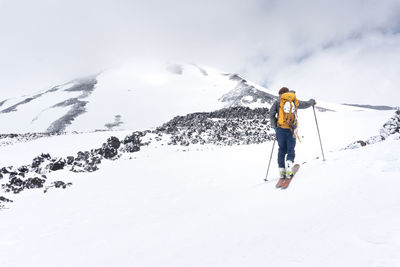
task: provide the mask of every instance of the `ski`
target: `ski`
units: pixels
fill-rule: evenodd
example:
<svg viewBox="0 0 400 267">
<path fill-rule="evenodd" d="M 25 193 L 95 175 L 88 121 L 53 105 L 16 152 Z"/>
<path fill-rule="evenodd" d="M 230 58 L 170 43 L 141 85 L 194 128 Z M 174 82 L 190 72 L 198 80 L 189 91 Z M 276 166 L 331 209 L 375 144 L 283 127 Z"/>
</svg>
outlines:
<svg viewBox="0 0 400 267">
<path fill-rule="evenodd" d="M 283 179 L 283 181 L 280 186 L 281 189 L 285 189 L 288 188 L 288 187 L 291 182 L 291 181 L 297 172 L 299 170 L 300 166 L 299 164 L 295 164 L 292 169 L 293 173 L 294 174 L 290 177 L 292 178 L 287 178 Z M 278 185 L 280 181 L 279 181 L 277 185 L 278 188 Z"/>
<path fill-rule="evenodd" d="M 280 178 L 276 185 L 276 188 L 280 188 L 285 181 L 287 179 L 283 178 Z"/>
</svg>

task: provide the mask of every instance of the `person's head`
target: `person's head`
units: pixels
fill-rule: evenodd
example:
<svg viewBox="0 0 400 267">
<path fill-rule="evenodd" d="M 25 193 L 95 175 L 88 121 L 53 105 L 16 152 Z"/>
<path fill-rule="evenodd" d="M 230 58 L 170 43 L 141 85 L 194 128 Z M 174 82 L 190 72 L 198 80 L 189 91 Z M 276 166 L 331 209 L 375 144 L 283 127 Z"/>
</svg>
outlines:
<svg viewBox="0 0 400 267">
<path fill-rule="evenodd" d="M 290 91 L 289 90 L 287 87 L 282 87 L 279 91 L 279 95 L 281 95 Z"/>
</svg>

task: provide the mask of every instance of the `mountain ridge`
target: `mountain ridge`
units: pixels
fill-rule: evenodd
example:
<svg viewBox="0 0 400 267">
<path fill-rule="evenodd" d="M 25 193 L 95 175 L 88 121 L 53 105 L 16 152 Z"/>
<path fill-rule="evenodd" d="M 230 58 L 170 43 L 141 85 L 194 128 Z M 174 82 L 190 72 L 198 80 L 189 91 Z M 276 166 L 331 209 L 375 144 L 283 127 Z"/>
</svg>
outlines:
<svg viewBox="0 0 400 267">
<path fill-rule="evenodd" d="M 195 64 L 158 63 L 147 66 L 137 65 L 121 67 L 104 71 L 98 74 L 70 81 L 30 95 L 0 101 L 0 122 L 2 126 L 2 133 L 55 132 L 87 132 L 99 130 L 121 130 L 125 129 L 136 130 L 152 128 L 156 127 L 176 116 L 180 116 L 197 112 L 210 112 L 224 108 L 234 107 L 269 108 L 278 97 L 276 93 L 244 78 L 237 74 L 230 74 L 208 67 L 199 66 Z M 341 109 L 356 110 L 367 110 L 369 106 L 354 105 L 353 106 L 318 102 L 318 111 L 333 111 Z"/>
</svg>

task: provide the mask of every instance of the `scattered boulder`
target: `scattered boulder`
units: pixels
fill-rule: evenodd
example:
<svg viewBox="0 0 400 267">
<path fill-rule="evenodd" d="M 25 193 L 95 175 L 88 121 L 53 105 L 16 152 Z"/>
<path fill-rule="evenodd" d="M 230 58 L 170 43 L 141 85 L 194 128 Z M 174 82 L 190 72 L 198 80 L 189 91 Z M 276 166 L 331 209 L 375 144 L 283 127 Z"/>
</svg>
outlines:
<svg viewBox="0 0 400 267">
<path fill-rule="evenodd" d="M 70 165 L 73 164 L 73 163 L 75 159 L 73 156 L 68 156 L 66 162 L 69 166 Z"/>
<path fill-rule="evenodd" d="M 101 148 L 96 151 L 98 153 L 102 156 L 107 159 L 115 159 L 118 154 L 118 148 L 119 148 L 121 143 L 120 141 L 117 137 L 111 136 L 113 137 L 108 138 L 106 143 L 103 144 Z"/>
<path fill-rule="evenodd" d="M 67 186 L 71 186 L 73 184 L 71 183 L 66 183 L 62 181 L 56 181 L 54 182 L 53 183 L 55 188 L 61 188 L 65 189 Z"/>
<path fill-rule="evenodd" d="M 0 196 L 0 202 L 13 202 L 13 201 L 9 199 L 2 196 Z"/>
<path fill-rule="evenodd" d="M 28 173 L 29 172 L 29 168 L 26 166 L 22 166 L 18 168 L 18 171 L 22 173 Z"/>
<path fill-rule="evenodd" d="M 4 203 L 8 203 L 13 202 L 13 201 L 5 197 L 1 196 L 0 197 L 0 209 L 4 209 L 5 207 L 6 206 L 2 204 Z"/>
<path fill-rule="evenodd" d="M 27 178 L 29 179 L 24 180 L 22 176 L 18 175 L 14 175 L 10 176 L 9 181 L 8 183 L 2 185 L 2 188 L 7 192 L 12 192 L 15 194 L 17 194 L 26 189 L 41 188 L 45 182 L 47 180 L 40 178 L 36 177 L 32 178 Z"/>
<path fill-rule="evenodd" d="M 121 143 L 119 139 L 117 137 L 111 136 L 113 137 L 108 138 L 106 144 L 109 147 L 113 147 L 111 148 L 117 149 L 119 148 Z"/>
<path fill-rule="evenodd" d="M 400 109 L 397 109 L 394 114 L 382 127 L 379 132 L 380 133 L 379 135 L 370 137 L 368 140 L 364 141 L 360 140 L 353 143 L 347 146 L 345 149 L 352 149 L 361 147 L 367 145 L 374 144 L 378 142 L 384 141 L 390 137 L 396 140 L 396 136 L 400 135 Z"/>
<path fill-rule="evenodd" d="M 142 145 L 141 140 L 140 138 L 145 135 L 141 132 L 135 132 L 130 135 L 126 136 L 122 143 L 123 143 L 123 147 L 121 149 L 122 152 L 132 153 L 140 151 L 140 146 Z"/>
<path fill-rule="evenodd" d="M 86 152 L 79 151 L 72 166 L 71 171 L 76 172 L 90 172 L 97 171 L 98 169 L 97 165 L 101 163 L 102 157 L 99 153 L 100 149 L 96 149 L 98 150 L 84 151 Z"/>
<path fill-rule="evenodd" d="M 22 177 L 14 176 L 15 175 L 11 176 L 8 183 L 2 185 L 2 188 L 7 192 L 12 192 L 15 194 L 19 193 L 24 189 L 23 184 L 24 186 L 24 181 L 20 178 Z"/>
<path fill-rule="evenodd" d="M 47 191 L 51 188 L 61 188 L 66 189 L 68 185 L 69 187 L 70 185 L 71 187 L 72 183 L 66 183 L 62 181 L 54 181 L 56 182 L 52 182 L 50 186 L 47 186 L 45 190 L 44 189 L 43 193 L 47 193 Z"/>
<path fill-rule="evenodd" d="M 362 147 L 367 145 L 368 144 L 364 141 L 360 140 L 358 141 L 357 141 L 347 146 L 346 149 L 353 149 Z"/>
<path fill-rule="evenodd" d="M 13 167 L 11 166 L 7 167 L 5 167 L 1 168 L 1 173 L 6 174 L 8 174 L 12 172 Z"/>
<path fill-rule="evenodd" d="M 110 147 L 106 145 L 104 145 L 100 151 L 100 156 L 101 154 L 104 158 L 108 159 L 112 159 L 116 157 L 118 153 L 118 150 L 112 147 Z"/>
<path fill-rule="evenodd" d="M 24 185 L 26 189 L 41 188 L 42 188 L 46 180 L 45 179 L 37 178 L 39 177 L 36 177 L 32 178 L 28 178 L 28 179 L 24 181 Z"/>
<path fill-rule="evenodd" d="M 47 160 L 50 160 L 51 158 L 51 157 L 47 152 L 46 154 L 42 153 L 42 154 L 33 159 L 32 165 L 31 163 L 32 168 L 38 168 L 41 164 Z"/>
<path fill-rule="evenodd" d="M 66 164 L 66 161 L 64 159 L 60 158 L 56 160 L 48 165 L 48 167 L 51 171 L 55 171 L 60 170 L 64 168 Z"/>
</svg>

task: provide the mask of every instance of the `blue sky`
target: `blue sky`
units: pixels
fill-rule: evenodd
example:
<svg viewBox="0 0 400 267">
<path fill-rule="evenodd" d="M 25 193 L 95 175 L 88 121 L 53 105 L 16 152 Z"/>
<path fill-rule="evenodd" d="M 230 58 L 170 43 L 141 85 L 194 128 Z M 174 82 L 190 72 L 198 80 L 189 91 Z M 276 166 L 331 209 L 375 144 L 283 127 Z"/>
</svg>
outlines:
<svg viewBox="0 0 400 267">
<path fill-rule="evenodd" d="M 396 0 L 371 0 L 305 1 L 249 0 L 245 1 L 229 0 L 178 1 L 129 0 L 64 0 L 0 0 L 0 73 L 2 98 L 34 92 L 71 79 L 100 71 L 117 65 L 123 62 L 146 58 L 163 60 L 192 62 L 216 67 L 227 72 L 234 72 L 274 90 L 284 86 L 292 88 L 305 98 L 312 97 L 323 100 L 344 103 L 352 103 L 400 105 L 396 99 L 399 93 L 400 75 L 400 2 Z"/>
</svg>

